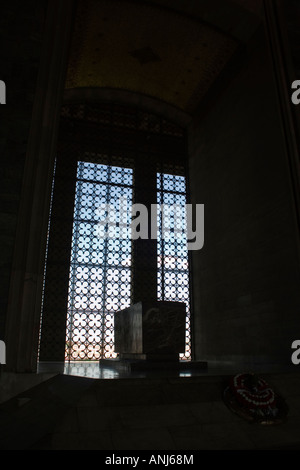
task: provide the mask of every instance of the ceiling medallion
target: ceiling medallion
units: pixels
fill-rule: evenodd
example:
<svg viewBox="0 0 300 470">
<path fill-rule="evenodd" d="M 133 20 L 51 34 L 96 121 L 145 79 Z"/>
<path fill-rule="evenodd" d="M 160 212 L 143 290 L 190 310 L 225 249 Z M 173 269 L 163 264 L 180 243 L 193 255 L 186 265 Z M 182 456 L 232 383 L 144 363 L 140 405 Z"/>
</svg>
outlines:
<svg viewBox="0 0 300 470">
<path fill-rule="evenodd" d="M 130 51 L 130 55 L 134 58 L 137 59 L 140 64 L 140 65 L 144 65 L 148 63 L 161 61 L 161 58 L 153 51 L 151 47 L 143 47 L 145 48 L 138 49 L 131 52 Z"/>
</svg>

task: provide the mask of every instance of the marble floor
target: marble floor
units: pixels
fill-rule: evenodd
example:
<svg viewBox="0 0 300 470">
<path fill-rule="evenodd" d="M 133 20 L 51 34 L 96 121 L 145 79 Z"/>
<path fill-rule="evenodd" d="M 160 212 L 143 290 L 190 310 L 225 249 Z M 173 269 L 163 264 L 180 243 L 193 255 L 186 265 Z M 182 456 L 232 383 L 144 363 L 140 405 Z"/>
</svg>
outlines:
<svg viewBox="0 0 300 470">
<path fill-rule="evenodd" d="M 202 372 L 201 376 L 189 377 L 123 378 L 119 380 L 100 380 L 81 377 L 75 374 L 100 374 L 96 364 L 83 367 L 65 367 L 65 374 L 57 374 L 0 405 L 0 449 L 11 450 L 100 450 L 104 459 L 114 452 L 129 451 L 141 456 L 137 451 L 149 451 L 155 454 L 159 451 L 183 452 L 189 450 L 195 457 L 200 458 L 199 465 L 203 460 L 203 455 L 198 453 L 204 450 L 300 450 L 300 376 L 296 369 L 293 373 L 279 374 L 269 374 L 268 381 L 285 399 L 289 408 L 287 420 L 280 425 L 272 426 L 263 426 L 251 424 L 229 410 L 223 399 L 223 392 L 226 385 L 226 377 Z M 109 378 L 108 370 L 104 377 Z"/>
<path fill-rule="evenodd" d="M 103 366 L 96 362 L 40 363 L 37 374 L 23 374 L 11 377 L 2 377 L 2 387 L 11 395 L 0 403 L 0 449 L 11 450 L 33 449 L 58 450 L 102 450 L 104 456 L 111 455 L 109 451 L 175 451 L 192 450 L 196 456 L 199 450 L 300 450 L 300 377 L 297 367 L 281 367 L 273 365 L 237 367 L 230 363 L 208 364 L 207 369 L 161 370 L 157 369 L 137 372 L 119 371 L 114 367 Z M 277 426 L 259 426 L 251 424 L 230 411 L 223 400 L 223 393 L 227 383 L 228 375 L 248 371 L 254 371 L 261 374 L 286 401 L 289 409 L 287 421 Z"/>
</svg>

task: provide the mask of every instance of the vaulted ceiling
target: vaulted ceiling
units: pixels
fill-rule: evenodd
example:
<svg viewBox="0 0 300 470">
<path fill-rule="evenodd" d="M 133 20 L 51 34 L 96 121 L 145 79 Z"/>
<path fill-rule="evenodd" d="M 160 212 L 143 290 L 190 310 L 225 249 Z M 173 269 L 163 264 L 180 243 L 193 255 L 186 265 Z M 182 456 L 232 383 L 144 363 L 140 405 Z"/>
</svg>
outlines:
<svg viewBox="0 0 300 470">
<path fill-rule="evenodd" d="M 125 90 L 156 98 L 174 106 L 187 113 L 192 113 L 238 48 L 250 38 L 258 25 L 261 0 L 196 0 L 174 1 L 164 0 L 157 1 L 111 0 L 78 0 L 66 82 L 66 89 L 91 87 L 98 88 Z"/>
</svg>

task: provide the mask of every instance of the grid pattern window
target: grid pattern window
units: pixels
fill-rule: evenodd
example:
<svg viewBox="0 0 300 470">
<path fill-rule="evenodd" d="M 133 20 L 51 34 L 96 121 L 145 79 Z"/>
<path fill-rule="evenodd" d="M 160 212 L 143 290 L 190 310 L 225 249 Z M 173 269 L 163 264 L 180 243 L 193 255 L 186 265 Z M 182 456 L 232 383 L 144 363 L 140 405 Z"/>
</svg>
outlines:
<svg viewBox="0 0 300 470">
<path fill-rule="evenodd" d="M 157 260 L 158 274 L 158 300 L 184 302 L 186 305 L 186 349 L 184 353 L 180 354 L 180 360 L 191 360 L 191 339 L 190 316 L 189 268 L 189 261 L 187 245 L 186 224 L 186 184 L 185 177 L 171 174 L 157 173 L 157 204 L 161 209 L 158 213 L 158 244 L 157 248 L 158 252 Z"/>
<path fill-rule="evenodd" d="M 65 356 L 66 360 L 98 360 L 102 358 L 115 358 L 114 345 L 114 312 L 130 306 L 131 290 L 131 243 L 130 234 L 127 229 L 129 221 L 124 221 L 124 226 L 118 218 L 120 200 L 132 205 L 133 189 L 133 169 L 86 162 L 78 162 L 75 198 L 69 283 Z M 103 212 L 108 205 L 116 210 Z M 106 226 L 102 220 L 107 220 Z M 107 232 L 113 229 L 113 233 Z"/>
</svg>

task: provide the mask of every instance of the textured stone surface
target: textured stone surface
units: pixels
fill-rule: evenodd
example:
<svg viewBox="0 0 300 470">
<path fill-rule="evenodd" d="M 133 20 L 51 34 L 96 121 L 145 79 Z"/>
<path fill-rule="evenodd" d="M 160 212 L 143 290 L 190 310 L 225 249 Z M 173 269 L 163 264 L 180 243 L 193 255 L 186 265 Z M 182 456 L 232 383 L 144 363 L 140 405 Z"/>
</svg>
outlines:
<svg viewBox="0 0 300 470">
<path fill-rule="evenodd" d="M 290 363 L 291 344 L 300 330 L 299 310 L 300 306 L 298 242 L 290 184 L 287 156 L 270 59 L 263 31 L 259 31 L 245 62 L 234 78 L 221 93 L 213 97 L 208 108 L 203 109 L 190 126 L 190 185 L 192 202 L 205 204 L 205 244 L 201 251 L 192 252 L 194 325 L 194 351 L 198 360 L 231 360 Z"/>
<path fill-rule="evenodd" d="M 0 107 L 0 150 L 1 154 L 0 175 L 0 298 L 0 339 L 3 339 L 6 321 L 5 314 L 7 307 L 9 285 L 17 220 L 21 194 L 22 183 L 30 125 L 39 66 L 43 30 L 47 3 L 46 0 L 23 2 L 17 0 L 10 2 L 2 2 L 1 7 L 0 25 L 1 37 L 0 60 L 0 79 L 6 83 L 6 105 Z"/>
<path fill-rule="evenodd" d="M 263 426 L 250 424 L 228 410 L 221 396 L 229 376 L 162 377 L 137 379 L 133 378 L 96 380 L 73 377 L 57 376 L 5 403 L 0 406 L 1 427 L 0 448 L 13 449 L 90 450 L 179 450 L 190 450 L 289 449 L 300 449 L 299 427 L 300 423 L 300 393 L 298 387 L 299 373 L 261 374 L 286 400 L 290 410 L 287 421 L 282 424 L 274 426 Z M 23 406 L 17 405 L 24 397 L 28 399 Z M 148 389 L 147 398 L 149 405 L 145 400 L 145 389 Z"/>
<path fill-rule="evenodd" d="M 184 303 L 172 302 L 140 302 L 130 307 L 115 314 L 115 348 L 116 352 L 123 354 L 160 356 L 165 357 L 167 355 L 177 354 L 183 352 L 185 348 L 185 329 L 186 307 Z"/>
</svg>

